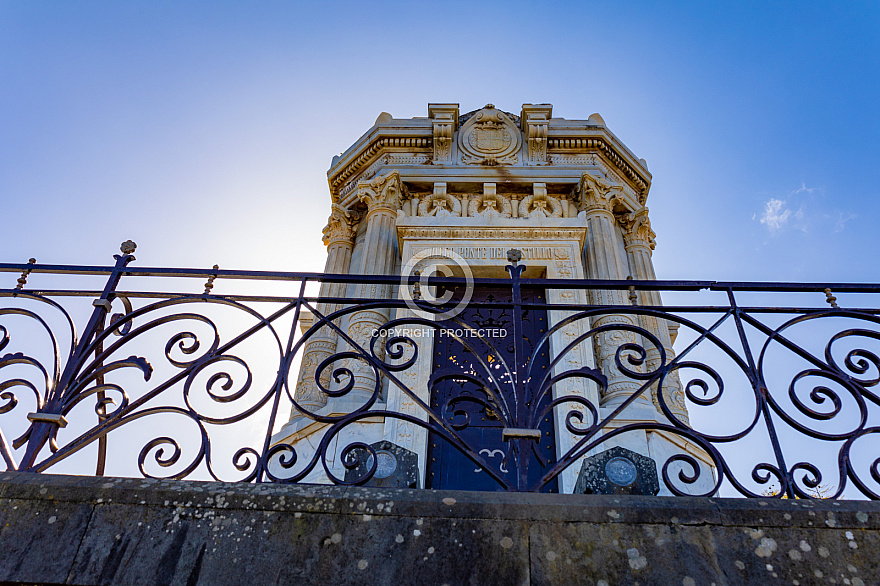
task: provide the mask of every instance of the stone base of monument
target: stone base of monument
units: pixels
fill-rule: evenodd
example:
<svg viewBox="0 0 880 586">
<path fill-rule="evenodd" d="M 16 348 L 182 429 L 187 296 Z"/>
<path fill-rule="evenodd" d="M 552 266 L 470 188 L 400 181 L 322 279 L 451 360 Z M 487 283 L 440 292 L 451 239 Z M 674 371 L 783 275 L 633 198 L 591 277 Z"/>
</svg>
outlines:
<svg viewBox="0 0 880 586">
<path fill-rule="evenodd" d="M 383 440 L 369 445 L 375 452 L 378 460 L 374 475 L 362 486 L 390 487 L 399 488 L 418 488 L 418 458 L 415 453 L 388 441 Z M 365 476 L 374 463 L 373 456 L 362 449 L 359 465 L 346 471 L 345 481 L 350 482 Z"/>
<path fill-rule="evenodd" d="M 659 491 L 659 482 L 655 463 L 653 459 L 619 446 L 618 445 L 584 460 L 577 481 L 574 494 L 621 494 L 656 495 Z"/>
</svg>

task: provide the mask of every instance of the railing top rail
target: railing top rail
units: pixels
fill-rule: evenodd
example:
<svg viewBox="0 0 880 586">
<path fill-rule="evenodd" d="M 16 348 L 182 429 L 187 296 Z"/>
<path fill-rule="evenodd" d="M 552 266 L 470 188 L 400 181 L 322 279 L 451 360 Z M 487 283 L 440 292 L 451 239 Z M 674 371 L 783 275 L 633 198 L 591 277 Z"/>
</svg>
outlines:
<svg viewBox="0 0 880 586">
<path fill-rule="evenodd" d="M 525 282 L 551 289 L 580 288 L 623 290 L 633 287 L 639 290 L 694 291 L 707 290 L 718 291 L 786 292 L 823 292 L 826 288 L 838 293 L 880 293 L 880 283 L 776 282 L 754 281 L 678 280 L 533 279 L 523 278 Z M 214 276 L 219 279 L 278 281 L 303 281 L 343 283 L 401 284 L 401 277 L 394 275 L 331 274 L 304 272 L 155 267 L 128 267 L 121 272 L 125 276 L 155 277 L 200 278 Z M 64 275 L 109 275 L 114 271 L 112 266 L 11 263 L 0 263 L 0 272 L 22 272 Z M 428 284 L 464 285 L 468 280 L 458 277 L 429 277 Z M 510 284 L 509 278 L 476 278 L 472 281 L 479 285 L 494 286 Z M 415 275 L 405 278 L 410 284 L 418 281 L 419 277 Z"/>
</svg>

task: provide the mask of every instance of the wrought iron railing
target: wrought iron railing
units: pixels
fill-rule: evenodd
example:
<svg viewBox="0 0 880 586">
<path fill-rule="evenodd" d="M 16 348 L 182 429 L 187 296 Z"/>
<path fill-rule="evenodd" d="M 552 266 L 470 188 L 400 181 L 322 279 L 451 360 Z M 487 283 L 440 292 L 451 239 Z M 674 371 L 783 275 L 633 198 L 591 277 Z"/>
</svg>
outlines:
<svg viewBox="0 0 880 586">
<path fill-rule="evenodd" d="M 353 426 L 370 419 L 398 420 L 446 442 L 507 491 L 540 491 L 591 452 L 639 432 L 659 433 L 683 448 L 657 463 L 664 483 L 673 494 L 694 493 L 688 488 L 703 483 L 701 493 L 802 498 L 880 498 L 880 395 L 880 321 L 876 301 L 880 285 L 671 281 L 524 280 L 518 263 L 508 265 L 509 279 L 476 279 L 475 286 L 510 290 L 511 298 L 480 298 L 467 307 L 506 312 L 514 334 L 504 352 L 465 318 L 430 319 L 446 307 L 415 299 L 419 314 L 400 297 L 398 287 L 414 286 L 419 277 L 337 275 L 208 269 L 139 268 L 132 265 L 134 246 L 127 242 L 113 267 L 0 263 L 0 272 L 21 273 L 17 285 L 0 291 L 0 453 L 7 469 L 267 482 L 309 482 L 319 475 L 338 484 L 364 484 L 376 473 L 375 449 L 357 438 L 341 448 L 334 442 Z M 444 331 L 470 356 L 467 368 L 432 366 L 425 388 L 415 388 L 408 374 L 431 349 L 413 333 Z M 330 332 L 340 344 L 308 372 L 320 401 L 301 401 L 295 390 L 301 358 L 315 338 Z M 466 433 L 476 413 L 489 413 L 503 429 L 507 450 L 499 468 Z M 619 291 L 627 304 L 556 303 L 522 296 L 526 288 L 552 291 Z M 541 438 L 541 422 L 552 415 L 573 439 L 535 467 L 531 453 Z M 568 352 L 603 337 L 617 339 L 610 366 L 565 362 Z M 292 412 L 299 419 L 322 427 L 310 452 L 277 438 Z M 387 316 L 387 322 L 365 340 L 347 330 L 353 315 L 366 310 Z M 380 297 L 317 296 L 320 283 L 379 286 Z M 530 338 L 522 333 L 527 311 L 557 312 L 555 321 Z M 631 394 L 606 405 L 610 367 L 630 383 Z M 345 404 L 361 371 L 373 387 L 346 413 L 325 406 Z M 431 392 L 451 381 L 472 386 L 468 395 L 431 401 Z M 656 421 L 632 421 L 626 412 L 640 401 L 657 409 Z M 658 290 L 677 303 L 661 307 L 638 304 L 641 293 Z M 65 280 L 106 278 L 101 288 L 65 288 Z M 679 333 L 673 353 L 658 333 L 657 323 Z M 432 277 L 430 285 L 451 288 L 464 285 L 464 279 Z M 572 379 L 597 394 L 566 394 Z M 680 381 L 679 409 L 668 391 L 674 378 Z M 388 398 L 396 392 L 410 407 L 395 410 Z M 711 465 L 710 479 L 693 454 L 700 452 Z M 541 372 L 535 372 L 541 352 L 550 355 Z M 572 332 L 561 346 L 556 341 L 565 330 Z M 192 279 L 207 280 L 195 293 Z"/>
</svg>

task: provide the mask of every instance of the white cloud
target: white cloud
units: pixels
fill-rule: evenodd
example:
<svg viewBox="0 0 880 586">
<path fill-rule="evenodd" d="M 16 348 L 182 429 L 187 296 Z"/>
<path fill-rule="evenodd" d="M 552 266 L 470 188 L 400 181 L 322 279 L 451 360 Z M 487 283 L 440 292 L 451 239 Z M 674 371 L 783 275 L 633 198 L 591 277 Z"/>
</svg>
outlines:
<svg viewBox="0 0 880 586">
<path fill-rule="evenodd" d="M 811 194 L 816 191 L 821 189 L 819 188 L 813 187 L 815 188 L 810 188 L 806 187 L 805 182 L 802 182 L 802 184 L 799 188 L 792 192 L 793 194 L 797 194 L 805 192 Z"/>
<path fill-rule="evenodd" d="M 773 198 L 764 203 L 764 211 L 760 218 L 760 222 L 768 227 L 768 229 L 774 232 L 780 230 L 788 221 L 792 214 L 791 210 L 786 208 L 786 201 Z"/>
<path fill-rule="evenodd" d="M 841 232 L 844 229 L 847 222 L 856 218 L 857 218 L 857 215 L 852 213 L 846 212 L 838 212 L 838 217 L 834 225 L 833 233 Z"/>
<path fill-rule="evenodd" d="M 752 216 L 753 220 L 759 220 L 773 236 L 785 231 L 797 230 L 807 234 L 817 229 L 823 234 L 838 233 L 844 230 L 848 222 L 858 217 L 855 213 L 837 209 L 829 209 L 825 202 L 825 187 L 807 187 L 803 181 L 800 187 L 789 192 L 785 200 L 771 197 L 763 203 L 763 212 Z"/>
</svg>

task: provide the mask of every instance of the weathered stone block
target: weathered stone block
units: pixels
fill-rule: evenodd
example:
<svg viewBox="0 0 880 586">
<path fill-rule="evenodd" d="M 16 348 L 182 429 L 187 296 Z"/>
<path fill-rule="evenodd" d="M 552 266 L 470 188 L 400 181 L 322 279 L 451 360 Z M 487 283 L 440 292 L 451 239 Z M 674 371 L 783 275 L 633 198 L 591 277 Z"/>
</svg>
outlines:
<svg viewBox="0 0 880 586">
<path fill-rule="evenodd" d="M 659 491 L 659 484 L 655 462 L 650 458 L 619 446 L 615 446 L 598 454 L 584 459 L 575 489 L 575 494 L 623 494 L 656 495 Z"/>
<path fill-rule="evenodd" d="M 418 488 L 419 477 L 418 462 L 418 456 L 413 452 L 390 442 L 384 440 L 370 445 L 375 450 L 377 461 L 375 473 L 364 485 L 369 486 L 401 488 Z M 365 450 L 360 450 L 360 460 L 357 466 L 346 471 L 345 480 L 349 482 L 366 476 L 369 470 L 373 465 L 373 456 L 368 454 Z"/>
<path fill-rule="evenodd" d="M 48 495 L 48 490 L 43 488 L 42 500 L 0 499 L 0 582 L 65 583 L 83 535 L 86 531 L 92 507 L 90 503 L 74 503 L 52 500 Z M 31 475 L 37 480 L 39 476 Z"/>
</svg>

